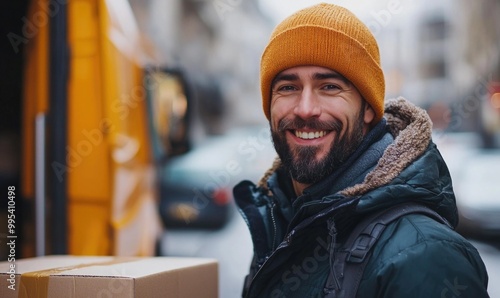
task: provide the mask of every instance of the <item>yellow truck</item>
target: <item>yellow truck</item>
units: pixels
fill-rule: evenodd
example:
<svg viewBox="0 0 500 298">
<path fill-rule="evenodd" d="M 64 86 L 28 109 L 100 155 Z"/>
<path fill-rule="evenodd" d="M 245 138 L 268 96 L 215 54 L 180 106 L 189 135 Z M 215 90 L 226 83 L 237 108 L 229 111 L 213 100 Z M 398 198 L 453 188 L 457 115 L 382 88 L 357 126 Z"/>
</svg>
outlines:
<svg viewBox="0 0 500 298">
<path fill-rule="evenodd" d="M 128 1 L 123 0 L 30 0 L 23 36 L 11 36 L 14 42 L 23 43 L 25 56 L 22 107 L 22 164 L 21 191 L 24 198 L 29 198 L 35 211 L 33 222 L 26 223 L 32 240 L 23 249 L 25 256 L 51 254 L 92 255 L 129 255 L 140 256 L 153 255 L 162 229 L 158 215 L 157 164 L 171 152 L 182 152 L 186 146 L 186 122 L 188 102 L 185 85 L 181 73 L 158 67 L 154 47 L 139 30 Z"/>
</svg>

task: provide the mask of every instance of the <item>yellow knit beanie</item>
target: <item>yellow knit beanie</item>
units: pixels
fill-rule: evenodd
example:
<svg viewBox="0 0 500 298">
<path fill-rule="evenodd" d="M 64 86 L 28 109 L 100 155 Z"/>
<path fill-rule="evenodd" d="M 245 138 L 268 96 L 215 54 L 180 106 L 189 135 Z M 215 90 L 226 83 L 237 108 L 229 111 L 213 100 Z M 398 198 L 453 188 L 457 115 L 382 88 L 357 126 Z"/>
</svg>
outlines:
<svg viewBox="0 0 500 298">
<path fill-rule="evenodd" d="M 272 80 L 281 72 L 292 67 L 303 65 L 312 65 L 325 67 L 338 72 L 351 81 L 375 112 L 374 124 L 382 118 L 384 111 L 385 86 L 384 77 L 380 64 L 379 50 L 376 40 L 368 28 L 355 15 L 345 8 L 331 4 L 322 3 L 299 11 L 288 17 L 275 28 L 271 36 L 270 41 L 262 56 L 261 63 L 261 88 L 264 112 L 267 118 L 270 119 L 270 109 L 271 87 Z"/>
</svg>

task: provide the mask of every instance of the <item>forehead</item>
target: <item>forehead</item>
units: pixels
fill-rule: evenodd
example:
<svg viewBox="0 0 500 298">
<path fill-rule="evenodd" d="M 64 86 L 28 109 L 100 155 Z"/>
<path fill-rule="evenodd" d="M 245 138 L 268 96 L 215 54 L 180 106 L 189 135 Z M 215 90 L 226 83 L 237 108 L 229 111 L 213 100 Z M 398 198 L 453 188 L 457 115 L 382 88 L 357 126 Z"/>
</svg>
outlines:
<svg viewBox="0 0 500 298">
<path fill-rule="evenodd" d="M 353 85 L 350 81 L 342 75 L 334 70 L 324 67 L 320 66 L 308 65 L 303 66 L 298 66 L 290 68 L 278 73 L 272 82 L 271 87 L 275 86 L 276 83 L 280 81 L 294 81 L 304 79 L 322 80 L 325 79 L 336 79 L 340 80 L 347 85 Z"/>
<path fill-rule="evenodd" d="M 340 75 L 339 73 L 331 69 L 325 67 L 312 65 L 305 65 L 301 66 L 297 66 L 284 70 L 277 75 L 278 76 L 284 74 L 305 74 L 324 73 L 330 73 Z"/>
</svg>

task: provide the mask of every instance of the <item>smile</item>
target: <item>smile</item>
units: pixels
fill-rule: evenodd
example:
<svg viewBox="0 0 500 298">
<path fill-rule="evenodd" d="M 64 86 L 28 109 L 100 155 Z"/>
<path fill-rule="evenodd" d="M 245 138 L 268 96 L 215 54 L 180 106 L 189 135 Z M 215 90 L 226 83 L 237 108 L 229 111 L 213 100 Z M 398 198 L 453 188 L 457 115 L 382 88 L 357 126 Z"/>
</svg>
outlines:
<svg viewBox="0 0 500 298">
<path fill-rule="evenodd" d="M 316 139 L 324 137 L 328 132 L 326 131 L 322 131 L 308 132 L 295 130 L 294 135 L 295 133 L 295 136 L 301 139 Z"/>
</svg>

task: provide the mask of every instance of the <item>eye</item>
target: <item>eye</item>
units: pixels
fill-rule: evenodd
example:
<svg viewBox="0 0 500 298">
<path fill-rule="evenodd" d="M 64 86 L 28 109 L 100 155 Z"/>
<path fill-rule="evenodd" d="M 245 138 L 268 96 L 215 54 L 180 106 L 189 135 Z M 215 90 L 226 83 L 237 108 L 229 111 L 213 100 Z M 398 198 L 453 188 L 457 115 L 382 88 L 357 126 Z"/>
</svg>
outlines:
<svg viewBox="0 0 500 298">
<path fill-rule="evenodd" d="M 282 85 L 284 86 L 279 86 L 277 89 L 277 91 L 293 91 L 297 89 L 292 85 Z"/>
<path fill-rule="evenodd" d="M 339 90 L 341 89 L 340 86 L 333 84 L 325 84 L 322 88 L 322 89 L 327 90 Z"/>
</svg>

